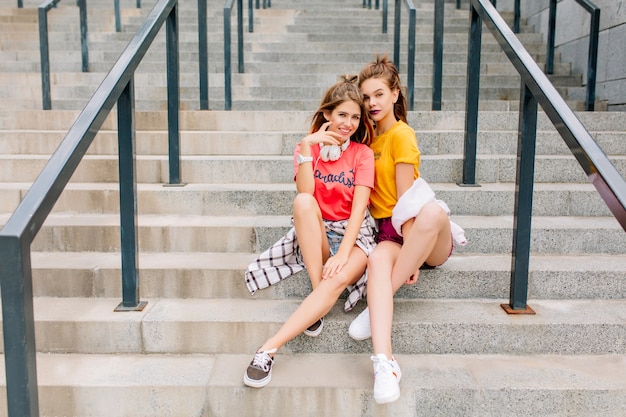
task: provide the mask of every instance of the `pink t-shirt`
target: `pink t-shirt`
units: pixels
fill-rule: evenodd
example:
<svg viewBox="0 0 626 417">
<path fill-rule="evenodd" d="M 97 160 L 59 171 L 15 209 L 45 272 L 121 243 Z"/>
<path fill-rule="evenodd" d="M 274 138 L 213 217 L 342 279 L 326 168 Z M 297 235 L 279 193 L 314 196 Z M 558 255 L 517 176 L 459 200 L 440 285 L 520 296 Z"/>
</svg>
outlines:
<svg viewBox="0 0 626 417">
<path fill-rule="evenodd" d="M 372 151 L 367 145 L 351 142 L 338 160 L 325 162 L 319 157 L 321 148 L 317 145 L 311 147 L 311 154 L 313 158 L 313 170 L 315 182 L 315 188 L 314 195 L 322 212 L 322 217 L 326 220 L 347 220 L 350 216 L 355 185 L 359 185 L 374 188 L 374 156 Z M 294 181 L 298 172 L 299 166 L 296 159 L 300 149 L 299 143 L 294 150 Z M 309 169 L 306 164 L 304 169 Z"/>
</svg>

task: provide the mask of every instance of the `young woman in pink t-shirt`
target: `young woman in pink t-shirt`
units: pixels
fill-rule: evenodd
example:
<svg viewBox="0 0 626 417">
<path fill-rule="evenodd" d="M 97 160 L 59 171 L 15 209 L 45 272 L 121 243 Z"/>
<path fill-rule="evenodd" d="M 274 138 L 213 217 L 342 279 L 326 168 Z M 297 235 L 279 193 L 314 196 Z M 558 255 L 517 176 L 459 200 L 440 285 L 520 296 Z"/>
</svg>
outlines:
<svg viewBox="0 0 626 417">
<path fill-rule="evenodd" d="M 244 375 L 244 384 L 258 389 L 270 383 L 274 355 L 282 346 L 303 332 L 309 336 L 318 336 L 322 329 L 324 316 L 330 311 L 346 287 L 350 292 L 345 309 L 350 309 L 365 291 L 365 271 L 368 256 L 374 247 L 373 221 L 367 208 L 371 190 L 374 185 L 374 157 L 369 145 L 373 135 L 373 129 L 366 112 L 361 93 L 356 83 L 356 77 L 345 77 L 328 90 L 313 117 L 310 132 L 294 149 L 294 177 L 298 193 L 293 201 L 293 227 L 287 234 L 250 264 L 245 275 L 247 286 L 251 293 L 275 283 L 305 267 L 308 273 L 313 290 L 277 332 L 259 347 Z"/>
</svg>

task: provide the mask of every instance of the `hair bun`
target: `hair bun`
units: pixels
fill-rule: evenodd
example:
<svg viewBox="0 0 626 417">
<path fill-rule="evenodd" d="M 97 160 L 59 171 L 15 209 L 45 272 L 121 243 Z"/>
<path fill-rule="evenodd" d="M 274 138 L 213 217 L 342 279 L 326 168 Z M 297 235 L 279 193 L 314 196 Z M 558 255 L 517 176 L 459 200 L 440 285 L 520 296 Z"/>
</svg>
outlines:
<svg viewBox="0 0 626 417">
<path fill-rule="evenodd" d="M 354 74 L 354 75 L 349 74 L 345 74 L 340 77 L 341 81 L 349 83 L 356 83 L 358 80 L 358 75 Z"/>
</svg>

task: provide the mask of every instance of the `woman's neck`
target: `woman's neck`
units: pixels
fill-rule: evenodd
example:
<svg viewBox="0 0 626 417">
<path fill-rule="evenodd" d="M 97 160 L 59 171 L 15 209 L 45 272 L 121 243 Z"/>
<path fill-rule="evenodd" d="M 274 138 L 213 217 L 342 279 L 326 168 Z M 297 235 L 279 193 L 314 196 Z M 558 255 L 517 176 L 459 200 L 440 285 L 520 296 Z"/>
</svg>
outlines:
<svg viewBox="0 0 626 417">
<path fill-rule="evenodd" d="M 395 117 L 389 117 L 382 120 L 378 123 L 377 122 L 376 131 L 376 136 L 380 136 L 381 135 L 387 131 L 392 127 L 394 126 L 396 122 Z"/>
</svg>

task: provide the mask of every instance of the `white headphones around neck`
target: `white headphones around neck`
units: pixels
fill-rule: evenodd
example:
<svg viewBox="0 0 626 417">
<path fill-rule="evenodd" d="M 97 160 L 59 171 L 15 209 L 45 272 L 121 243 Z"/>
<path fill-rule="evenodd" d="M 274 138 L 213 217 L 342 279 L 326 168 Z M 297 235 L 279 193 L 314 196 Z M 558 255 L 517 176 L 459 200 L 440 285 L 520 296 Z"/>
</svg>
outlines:
<svg viewBox="0 0 626 417">
<path fill-rule="evenodd" d="M 341 146 L 335 145 L 324 145 L 320 143 L 320 149 L 321 147 L 320 155 L 321 159 L 326 162 L 329 161 L 335 161 L 339 159 L 344 151 L 346 150 L 352 140 L 348 139 Z"/>
</svg>

